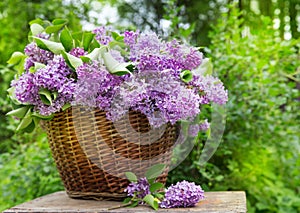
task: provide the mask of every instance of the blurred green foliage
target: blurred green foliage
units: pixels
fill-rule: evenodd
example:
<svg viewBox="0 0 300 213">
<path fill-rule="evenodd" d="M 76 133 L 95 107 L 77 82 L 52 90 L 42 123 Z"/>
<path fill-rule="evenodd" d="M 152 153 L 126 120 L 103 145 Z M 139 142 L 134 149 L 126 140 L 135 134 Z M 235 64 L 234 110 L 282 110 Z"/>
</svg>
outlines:
<svg viewBox="0 0 300 213">
<path fill-rule="evenodd" d="M 209 48 L 204 49 L 206 55 L 212 58 L 216 74 L 221 78 L 229 92 L 226 127 L 222 142 L 214 156 L 203 166 L 198 162 L 207 137 L 203 133 L 188 158 L 169 174 L 168 184 L 184 179 L 197 182 L 207 191 L 220 190 L 242 190 L 247 192 L 248 212 L 300 212 L 300 134 L 299 130 L 300 122 L 299 110 L 300 106 L 299 81 L 300 77 L 299 32 L 292 31 L 294 39 L 283 40 L 284 28 L 283 21 L 278 29 L 273 29 L 272 14 L 266 6 L 269 0 L 260 1 L 261 13 L 250 11 L 250 0 L 239 1 L 238 8 L 247 10 L 240 13 L 237 8 L 224 5 L 224 1 L 184 1 L 166 0 L 161 7 L 155 7 L 160 1 L 147 1 L 148 10 L 130 11 L 120 1 L 114 0 L 112 5 L 117 5 L 122 18 L 122 5 L 124 21 L 127 16 L 138 24 L 145 20 L 143 16 L 160 10 L 159 18 L 155 18 L 151 21 L 153 28 L 158 27 L 160 18 L 171 21 L 167 34 L 178 37 L 191 38 L 197 45 L 210 44 Z M 79 1 L 71 1 L 68 5 L 62 1 L 46 0 L 18 1 L 2 0 L 0 6 L 0 128 L 0 211 L 17 204 L 51 192 L 63 189 L 53 162 L 44 134 L 40 130 L 30 135 L 14 135 L 15 121 L 11 118 L 4 116 L 9 109 L 9 103 L 6 97 L 6 90 L 14 74 L 13 70 L 5 65 L 12 51 L 22 51 L 27 42 L 28 22 L 36 18 L 45 18 L 51 20 L 55 18 L 66 18 L 70 20 L 70 26 L 74 31 L 81 28 L 81 20 L 89 21 L 88 13 L 91 9 L 91 0 L 84 4 Z M 272 7 L 273 13 L 281 4 L 286 5 L 285 13 L 293 14 L 293 6 L 297 2 L 293 0 L 287 5 L 284 0 L 276 0 L 276 7 Z M 201 23 L 209 20 L 209 26 L 214 26 L 209 37 L 205 37 L 209 28 L 203 28 Z M 214 24 L 221 11 L 223 15 L 219 19 L 218 24 Z M 277 18 L 284 20 L 284 13 L 280 13 Z M 134 16 L 140 13 L 140 19 Z M 201 16 L 206 10 L 210 12 Z M 196 13 L 200 7 L 202 12 Z M 268 17 L 261 17 L 262 13 Z"/>
<path fill-rule="evenodd" d="M 300 106 L 300 91 L 296 87 L 300 80 L 300 57 L 299 53 L 300 45 L 300 40 L 293 39 L 286 41 L 277 36 L 270 18 L 262 17 L 256 20 L 256 24 L 260 26 L 262 30 L 251 31 L 248 26 L 244 25 L 244 21 L 235 7 L 230 7 L 230 13 L 224 13 L 221 19 L 210 34 L 212 41 L 209 54 L 213 60 L 215 70 L 226 86 L 229 92 L 229 102 L 227 106 L 227 115 L 226 130 L 223 137 L 223 141 L 216 153 L 206 166 L 202 166 L 197 163 L 201 153 L 202 143 L 198 143 L 186 161 L 171 173 L 171 181 L 185 177 L 202 184 L 205 189 L 212 190 L 243 190 L 247 192 L 248 212 L 300 212 L 300 162 L 299 158 L 300 148 L 300 116 L 299 112 Z"/>
<path fill-rule="evenodd" d="M 44 133 L 40 130 L 35 132 L 36 133 L 27 138 L 27 144 L 22 144 L 9 153 L 0 154 L 0 211 L 15 205 L 35 198 L 40 196 L 61 190 L 64 190 L 58 173 L 54 164 L 53 159 L 49 151 L 49 147 Z"/>
</svg>

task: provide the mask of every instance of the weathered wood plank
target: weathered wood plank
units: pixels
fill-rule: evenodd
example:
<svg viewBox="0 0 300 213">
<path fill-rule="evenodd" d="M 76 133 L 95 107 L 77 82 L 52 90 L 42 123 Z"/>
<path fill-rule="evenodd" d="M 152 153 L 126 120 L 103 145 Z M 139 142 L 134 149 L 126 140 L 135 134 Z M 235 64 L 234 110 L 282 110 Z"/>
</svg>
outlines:
<svg viewBox="0 0 300 213">
<path fill-rule="evenodd" d="M 14 207 L 3 212 L 6 213 L 16 212 L 14 213 L 23 212 L 80 212 L 78 213 L 107 212 L 121 213 L 128 212 L 141 212 L 145 213 L 150 212 L 156 212 L 147 206 L 140 206 L 133 208 L 122 208 L 111 210 L 107 209 L 113 207 L 120 205 L 122 202 L 110 201 L 100 201 L 88 200 L 72 199 L 67 196 L 65 192 L 61 191 L 41 197 Z M 205 192 L 205 200 L 199 202 L 196 206 L 192 208 L 160 209 L 157 212 L 198 212 L 221 213 L 246 212 L 246 199 L 245 192 L 239 191 L 229 191 L 225 192 Z"/>
</svg>

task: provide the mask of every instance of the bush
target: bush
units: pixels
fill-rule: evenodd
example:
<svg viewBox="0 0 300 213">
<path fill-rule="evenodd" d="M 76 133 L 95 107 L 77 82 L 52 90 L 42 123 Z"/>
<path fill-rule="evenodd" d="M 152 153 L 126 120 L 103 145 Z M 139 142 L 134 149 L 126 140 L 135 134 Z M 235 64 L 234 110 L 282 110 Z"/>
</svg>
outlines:
<svg viewBox="0 0 300 213">
<path fill-rule="evenodd" d="M 300 79 L 299 67 L 300 63 L 299 56 L 300 40 L 283 40 L 276 36 L 277 32 L 273 29 L 271 20 L 265 17 L 257 20 L 261 30 L 253 31 L 249 26 L 245 26 L 238 10 L 232 7 L 229 13 L 224 14 L 210 35 L 212 42 L 210 55 L 213 59 L 214 67 L 229 92 L 229 102 L 227 106 L 227 117 L 226 130 L 223 138 L 223 142 L 214 156 L 205 167 L 198 165 L 201 144 L 200 140 L 185 162 L 192 171 L 195 180 L 210 190 L 244 190 L 247 194 L 248 212 L 300 212 L 300 162 L 299 158 L 300 148 L 300 116 L 299 112 L 300 104 L 299 100 L 300 94 L 297 84 L 299 85 Z M 174 181 L 179 176 L 191 176 L 184 163 L 176 170 L 172 172 Z"/>
<path fill-rule="evenodd" d="M 54 164 L 46 138 L 44 133 L 36 132 L 32 140 L 25 144 L 19 145 L 17 149 L 10 153 L 5 153 L 0 155 L 0 211 L 13 206 L 35 198 L 47 194 L 61 190 L 64 190 L 59 176 Z"/>
</svg>

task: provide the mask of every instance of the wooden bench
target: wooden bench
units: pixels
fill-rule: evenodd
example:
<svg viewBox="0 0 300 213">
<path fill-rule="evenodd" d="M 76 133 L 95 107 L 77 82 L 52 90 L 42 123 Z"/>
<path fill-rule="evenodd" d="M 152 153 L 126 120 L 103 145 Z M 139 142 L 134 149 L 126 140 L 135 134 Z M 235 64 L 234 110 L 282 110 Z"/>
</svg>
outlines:
<svg viewBox="0 0 300 213">
<path fill-rule="evenodd" d="M 121 205 L 121 202 L 111 201 L 101 201 L 87 200 L 73 199 L 68 197 L 64 191 L 60 191 L 55 193 L 44 196 L 25 203 L 21 204 L 9 209 L 5 210 L 4 213 L 8 213 L 15 212 L 13 213 L 24 212 L 78 212 L 82 213 L 101 212 L 117 212 L 121 213 L 126 212 L 141 212 L 145 213 L 150 212 L 155 212 L 150 207 L 144 206 L 140 206 L 133 208 L 124 207 L 112 210 L 108 210 L 109 208 Z M 241 191 L 227 191 L 225 192 L 205 192 L 205 199 L 199 202 L 195 207 L 189 208 L 160 209 L 156 212 L 209 212 L 220 213 L 243 212 L 246 212 L 246 199 L 245 192 Z"/>
</svg>

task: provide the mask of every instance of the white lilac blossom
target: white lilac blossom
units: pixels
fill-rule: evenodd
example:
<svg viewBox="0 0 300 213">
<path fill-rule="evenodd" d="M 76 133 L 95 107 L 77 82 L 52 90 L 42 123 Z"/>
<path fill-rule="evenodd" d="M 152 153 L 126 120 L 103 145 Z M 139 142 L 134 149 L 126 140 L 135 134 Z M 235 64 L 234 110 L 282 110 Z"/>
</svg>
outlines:
<svg viewBox="0 0 300 213">
<path fill-rule="evenodd" d="M 158 205 L 162 208 L 166 208 L 187 207 L 191 207 L 195 206 L 198 202 L 204 199 L 204 192 L 200 186 L 195 184 L 196 183 L 185 181 L 186 180 L 176 183 L 178 184 L 172 185 L 166 189 L 165 194 L 165 196 L 162 202 Z"/>
</svg>

